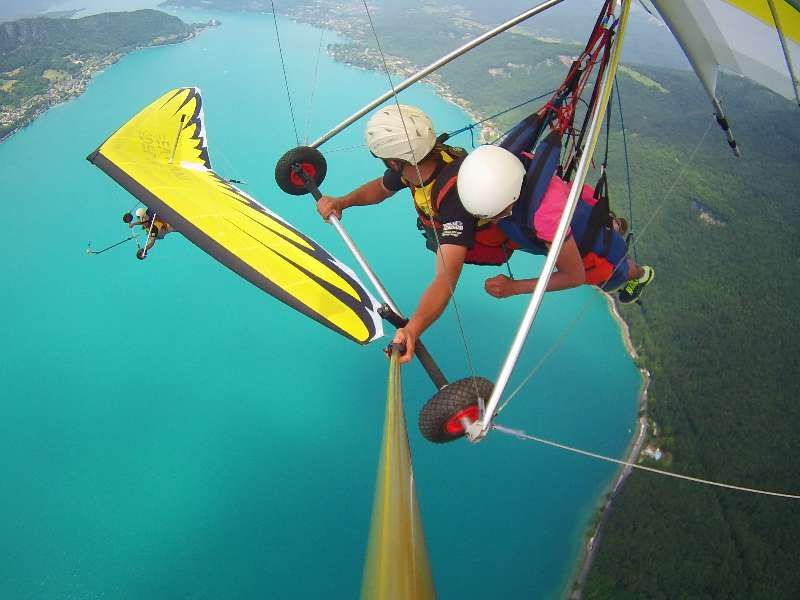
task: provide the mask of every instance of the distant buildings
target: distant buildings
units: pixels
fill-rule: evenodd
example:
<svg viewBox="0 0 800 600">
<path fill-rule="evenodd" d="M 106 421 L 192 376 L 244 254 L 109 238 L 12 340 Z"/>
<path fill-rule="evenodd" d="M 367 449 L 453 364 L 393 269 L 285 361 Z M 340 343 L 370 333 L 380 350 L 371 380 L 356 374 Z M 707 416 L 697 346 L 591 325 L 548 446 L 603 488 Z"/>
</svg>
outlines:
<svg viewBox="0 0 800 600">
<path fill-rule="evenodd" d="M 642 452 L 643 456 L 650 458 L 656 461 L 660 461 L 663 456 L 661 449 L 652 445 L 648 445 Z"/>
</svg>

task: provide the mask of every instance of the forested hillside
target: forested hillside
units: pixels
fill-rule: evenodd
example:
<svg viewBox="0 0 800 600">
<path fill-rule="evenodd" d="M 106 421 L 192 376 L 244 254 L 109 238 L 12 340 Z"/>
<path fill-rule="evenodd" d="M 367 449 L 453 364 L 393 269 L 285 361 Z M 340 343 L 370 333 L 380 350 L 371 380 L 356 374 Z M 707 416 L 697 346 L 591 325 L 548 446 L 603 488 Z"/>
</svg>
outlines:
<svg viewBox="0 0 800 600">
<path fill-rule="evenodd" d="M 41 74 L 48 69 L 76 72 L 81 64 L 69 58 L 94 54 L 125 51 L 137 46 L 166 41 L 191 32 L 193 28 L 176 17 L 155 10 L 143 10 L 129 13 L 108 13 L 77 19 L 52 19 L 43 17 L 0 23 L 0 72 L 10 79 L 13 73 L 15 84 L 0 96 L 0 103 L 9 104 L 18 98 L 40 92 L 47 86 L 47 81 Z"/>
<path fill-rule="evenodd" d="M 46 108 L 82 92 L 91 76 L 127 52 L 139 47 L 179 42 L 188 38 L 202 27 L 195 25 L 188 25 L 176 17 L 156 10 L 141 10 L 132 12 L 106 13 L 78 19 L 57 19 L 41 17 L 0 23 L 0 140 L 6 134 L 24 125 Z"/>
<path fill-rule="evenodd" d="M 658 267 L 658 279 L 643 306 L 623 310 L 643 360 L 654 375 L 648 409 L 660 428 L 656 443 L 669 452 L 673 471 L 740 485 L 792 493 L 800 491 L 796 454 L 800 441 L 799 367 L 800 321 L 797 314 L 800 216 L 795 207 L 800 190 L 800 111 L 790 103 L 741 80 L 726 77 L 720 85 L 744 153 L 738 160 L 728 152 L 715 125 L 694 157 L 688 160 L 709 119 L 699 85 L 684 73 L 646 71 L 669 90 L 669 94 L 646 93 L 629 82 L 621 88 L 632 139 L 637 224 L 653 222 L 641 237 L 639 253 Z M 800 573 L 792 566 L 800 552 L 800 524 L 797 502 L 708 488 L 637 473 L 630 478 L 615 502 L 585 596 L 593 598 L 624 597 L 672 598 L 682 596 L 789 598 L 800 592 Z"/>
</svg>

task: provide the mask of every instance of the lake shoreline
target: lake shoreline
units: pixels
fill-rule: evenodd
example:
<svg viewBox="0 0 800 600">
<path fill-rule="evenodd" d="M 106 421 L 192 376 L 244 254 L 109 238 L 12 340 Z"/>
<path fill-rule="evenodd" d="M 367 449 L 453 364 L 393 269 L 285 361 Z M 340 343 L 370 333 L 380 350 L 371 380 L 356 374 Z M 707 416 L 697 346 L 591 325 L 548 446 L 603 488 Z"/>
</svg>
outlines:
<svg viewBox="0 0 800 600">
<path fill-rule="evenodd" d="M 613 503 L 633 468 L 627 465 L 620 467 L 617 475 L 602 496 L 594 512 L 595 516 L 584 535 L 586 540 L 563 595 L 570 600 L 579 600 L 582 596 L 582 591 L 600 545 L 605 524 L 612 507 Z M 647 396 L 651 379 L 648 369 L 640 367 L 641 384 L 638 399 L 638 412 L 637 419 L 638 433 L 630 441 L 624 457 L 625 463 L 636 463 L 648 433 Z M 630 334 L 630 327 L 621 314 L 617 303 L 611 293 L 599 292 L 605 297 L 609 312 L 618 326 L 623 343 L 630 357 L 638 364 L 638 356 Z"/>
</svg>

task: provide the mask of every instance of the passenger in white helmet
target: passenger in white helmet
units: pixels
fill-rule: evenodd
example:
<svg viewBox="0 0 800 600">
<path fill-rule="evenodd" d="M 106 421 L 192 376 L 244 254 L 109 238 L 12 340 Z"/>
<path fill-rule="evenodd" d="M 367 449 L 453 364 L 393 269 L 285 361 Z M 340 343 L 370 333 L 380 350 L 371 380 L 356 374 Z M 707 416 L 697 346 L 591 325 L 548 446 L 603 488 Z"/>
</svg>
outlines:
<svg viewBox="0 0 800 600">
<path fill-rule="evenodd" d="M 127 213 L 123 216 L 123 220 L 128 224 L 129 228 L 140 226 L 146 231 L 148 236 L 144 248 L 138 248 L 136 255 L 138 259 L 143 260 L 147 257 L 148 252 L 154 245 L 156 241 L 162 239 L 169 233 L 173 231 L 172 227 L 148 209 L 143 207 L 138 207 L 133 215 Z M 134 221 L 134 216 L 135 214 L 136 220 Z"/>
<path fill-rule="evenodd" d="M 533 164 L 533 155 L 519 157 L 500 146 L 487 145 L 477 148 L 461 165 L 457 185 L 462 205 L 473 215 L 497 220 L 500 227 L 518 249 L 535 254 L 546 254 L 555 235 L 564 210 L 571 186 L 557 175 L 540 175 L 547 178 L 537 181 L 525 177 L 530 173 L 543 173 L 534 166 L 524 167 L 521 157 Z M 547 290 L 564 289 L 585 283 L 598 286 L 607 291 L 619 290 L 620 302 L 627 303 L 638 300 L 645 287 L 653 280 L 654 270 L 648 266 L 640 266 L 626 254 L 628 250 L 623 231 L 627 231 L 627 221 L 615 217 L 606 204 L 598 206 L 602 195 L 588 185 L 583 187 L 559 259 L 566 268 L 557 263 L 558 271 L 551 276 Z M 513 279 L 501 274 L 485 281 L 485 290 L 497 298 L 533 292 L 538 279 Z M 565 259 L 577 256 L 577 262 Z"/>
</svg>

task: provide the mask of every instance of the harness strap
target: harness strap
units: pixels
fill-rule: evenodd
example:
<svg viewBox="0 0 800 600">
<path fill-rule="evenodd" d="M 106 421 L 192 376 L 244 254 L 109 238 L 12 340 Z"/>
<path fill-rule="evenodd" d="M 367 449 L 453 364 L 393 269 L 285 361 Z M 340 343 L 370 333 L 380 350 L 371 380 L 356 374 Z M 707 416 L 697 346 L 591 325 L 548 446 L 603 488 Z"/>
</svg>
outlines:
<svg viewBox="0 0 800 600">
<path fill-rule="evenodd" d="M 607 179 L 606 175 L 604 172 L 600 177 L 594 191 L 594 197 L 596 201 L 590 215 L 588 224 L 581 241 L 578 244 L 579 252 L 583 257 L 591 251 L 598 234 L 602 229 L 604 232 L 604 237 L 603 248 L 601 256 L 607 256 L 610 250 L 612 239 L 612 221 L 613 217 L 610 208 Z"/>
<path fill-rule="evenodd" d="M 425 215 L 415 203 L 421 225 L 429 228 L 438 227 L 437 220 L 439 209 L 444 199 L 457 183 L 457 177 L 459 168 L 464 159 L 459 157 L 445 165 L 438 173 L 431 189 L 430 207 L 433 212 L 433 215 Z"/>
<path fill-rule="evenodd" d="M 433 207 L 437 215 L 444 199 L 450 192 L 457 183 L 458 172 L 464 158 L 458 158 L 447 165 L 439 174 L 432 188 L 431 193 L 433 201 Z"/>
<path fill-rule="evenodd" d="M 515 155 L 520 155 L 521 153 L 531 151 L 535 146 L 539 140 L 547 121 L 538 111 L 528 116 L 519 123 L 508 133 L 500 144 L 500 146 Z"/>
<path fill-rule="evenodd" d="M 552 131 L 537 147 L 532 157 L 523 152 L 521 158 L 527 166 L 519 199 L 519 209 L 515 208 L 511 218 L 519 224 L 529 237 L 535 235 L 533 224 L 534 215 L 540 206 L 551 180 L 559 165 L 562 136 L 558 131 Z"/>
</svg>

